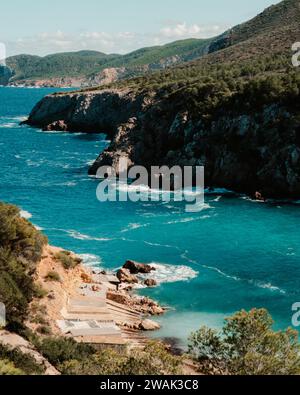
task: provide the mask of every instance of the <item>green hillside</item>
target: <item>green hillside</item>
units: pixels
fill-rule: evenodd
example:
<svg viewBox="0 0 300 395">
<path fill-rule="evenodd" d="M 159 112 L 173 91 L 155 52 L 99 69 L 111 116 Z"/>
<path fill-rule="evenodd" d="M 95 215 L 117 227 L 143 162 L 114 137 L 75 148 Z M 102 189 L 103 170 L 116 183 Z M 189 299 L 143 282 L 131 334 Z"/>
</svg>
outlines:
<svg viewBox="0 0 300 395">
<path fill-rule="evenodd" d="M 204 54 L 210 43 L 211 43 L 212 39 L 203 40 L 197 39 L 187 39 L 178 41 L 162 46 L 158 46 L 140 49 L 129 54 L 120 57 L 111 62 L 112 67 L 129 66 L 141 66 L 141 65 L 158 63 L 162 60 L 171 57 L 176 56 L 180 57 L 182 61 L 190 60 L 195 58 Z"/>
<path fill-rule="evenodd" d="M 11 57 L 7 59 L 7 65 L 13 72 L 12 82 L 27 79 L 41 78 L 42 79 L 64 77 L 88 77 L 100 73 L 104 68 L 119 67 L 126 67 L 130 72 L 131 68 L 134 76 L 136 66 L 152 65 L 155 70 L 169 65 L 167 58 L 177 57 L 179 62 L 195 59 L 207 52 L 209 44 L 211 40 L 188 39 L 161 46 L 150 47 L 141 49 L 125 55 L 118 55 L 114 54 L 108 55 L 95 51 L 82 51 L 71 53 L 62 53 L 50 55 L 43 57 L 27 55 L 24 54 Z"/>
<path fill-rule="evenodd" d="M 216 44 L 229 37 L 233 38 L 230 44 L 223 42 L 224 48 L 193 61 L 163 71 L 159 71 L 145 76 L 113 84 L 119 87 L 126 85 L 135 90 L 141 91 L 158 90 L 162 95 L 179 94 L 183 96 L 187 93 L 197 96 L 197 100 L 204 100 L 207 107 L 209 92 L 224 101 L 239 89 L 244 90 L 246 82 L 253 84 L 256 79 L 280 80 L 285 81 L 292 78 L 298 80 L 299 76 L 298 70 L 293 67 L 291 61 L 292 54 L 291 47 L 294 42 L 299 41 L 300 35 L 300 13 L 299 0 L 285 0 L 275 6 L 271 6 L 255 18 L 248 22 L 235 28 L 210 43 L 210 52 Z M 283 88 L 289 88 L 287 83 Z"/>
<path fill-rule="evenodd" d="M 102 68 L 108 60 L 114 59 L 117 55 L 106 55 L 100 52 L 92 51 L 79 51 L 81 52 L 55 54 L 42 57 L 27 55 L 20 55 L 8 58 L 7 61 L 7 66 L 11 68 L 14 72 L 13 81 L 34 78 L 41 78 L 62 77 L 71 76 L 75 77 L 89 74 Z"/>
</svg>

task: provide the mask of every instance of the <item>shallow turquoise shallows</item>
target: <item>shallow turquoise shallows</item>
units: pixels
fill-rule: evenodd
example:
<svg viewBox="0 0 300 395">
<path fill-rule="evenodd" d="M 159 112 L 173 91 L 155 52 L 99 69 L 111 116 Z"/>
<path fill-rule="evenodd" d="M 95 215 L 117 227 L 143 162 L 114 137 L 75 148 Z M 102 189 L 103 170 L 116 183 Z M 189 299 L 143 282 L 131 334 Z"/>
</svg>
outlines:
<svg viewBox="0 0 300 395">
<path fill-rule="evenodd" d="M 185 212 L 185 205 L 181 203 L 99 203 L 96 198 L 97 181 L 87 175 L 89 165 L 107 144 L 104 135 L 95 135 L 56 133 L 47 133 L 28 127 L 20 127 L 19 123 L 29 112 L 36 102 L 54 89 L 0 88 L 0 159 L 1 167 L 0 200 L 16 204 L 22 208 L 22 214 L 43 230 L 52 244 L 80 253 L 87 264 L 110 269 L 119 268 L 127 258 L 156 264 L 157 270 L 155 276 L 161 285 L 157 289 L 140 289 L 141 294 L 146 294 L 171 308 L 170 312 L 160 319 L 163 329 L 154 336 L 177 338 L 184 343 L 189 333 L 202 325 L 220 327 L 225 316 L 243 308 L 262 307 L 268 308 L 276 322 L 276 328 L 284 328 L 291 325 L 291 304 L 300 301 L 300 205 L 261 204 L 242 197 L 216 195 L 206 196 L 206 204 L 201 212 L 193 214 Z"/>
</svg>

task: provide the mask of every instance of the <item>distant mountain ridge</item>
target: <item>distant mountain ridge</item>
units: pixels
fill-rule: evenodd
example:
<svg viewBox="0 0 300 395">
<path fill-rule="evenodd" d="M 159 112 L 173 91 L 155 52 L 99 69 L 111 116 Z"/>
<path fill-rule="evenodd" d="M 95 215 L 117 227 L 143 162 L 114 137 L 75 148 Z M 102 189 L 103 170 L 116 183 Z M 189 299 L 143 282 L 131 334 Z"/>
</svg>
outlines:
<svg viewBox="0 0 300 395">
<path fill-rule="evenodd" d="M 166 68 L 170 66 L 194 59 L 208 53 L 210 43 L 212 39 L 187 39 L 160 46 L 144 48 L 135 51 L 125 55 L 112 54 L 108 55 L 97 51 L 83 51 L 53 54 L 43 57 L 28 55 L 23 54 L 7 58 L 7 68 L 5 74 L 12 74 L 6 84 L 45 85 L 49 85 L 62 86 L 69 85 L 77 87 L 82 86 L 88 86 L 112 82 L 121 79 L 141 75 L 149 71 L 153 71 Z M 2 77 L 2 83 L 5 81 Z M 3 76 L 3 69 L 1 74 Z"/>
</svg>

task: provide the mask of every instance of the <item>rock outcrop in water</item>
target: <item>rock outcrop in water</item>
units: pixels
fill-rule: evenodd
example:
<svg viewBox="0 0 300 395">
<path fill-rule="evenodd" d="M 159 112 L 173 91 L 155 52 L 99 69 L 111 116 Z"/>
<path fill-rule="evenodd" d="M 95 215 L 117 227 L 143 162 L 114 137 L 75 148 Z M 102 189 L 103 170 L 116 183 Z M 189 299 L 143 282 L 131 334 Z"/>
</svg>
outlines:
<svg viewBox="0 0 300 395">
<path fill-rule="evenodd" d="M 134 261 L 129 260 L 124 264 L 123 268 L 129 270 L 131 274 L 148 274 L 157 269 L 154 268 L 147 264 L 141 263 Z"/>
</svg>

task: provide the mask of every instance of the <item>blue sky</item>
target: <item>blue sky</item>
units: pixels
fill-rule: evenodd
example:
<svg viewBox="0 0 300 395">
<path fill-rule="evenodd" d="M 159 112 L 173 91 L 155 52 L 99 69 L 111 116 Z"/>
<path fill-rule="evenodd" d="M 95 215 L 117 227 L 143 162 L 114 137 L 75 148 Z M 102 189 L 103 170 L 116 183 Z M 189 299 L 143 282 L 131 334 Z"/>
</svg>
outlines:
<svg viewBox="0 0 300 395">
<path fill-rule="evenodd" d="M 1 3 L 0 41 L 6 44 L 7 54 L 26 53 L 44 55 L 49 53 L 85 49 L 92 49 L 110 53 L 125 53 L 141 47 L 161 44 L 190 37 L 203 38 L 214 36 L 237 24 L 247 20 L 254 16 L 268 6 L 280 2 L 276 0 L 139 0 L 11 0 Z"/>
</svg>

